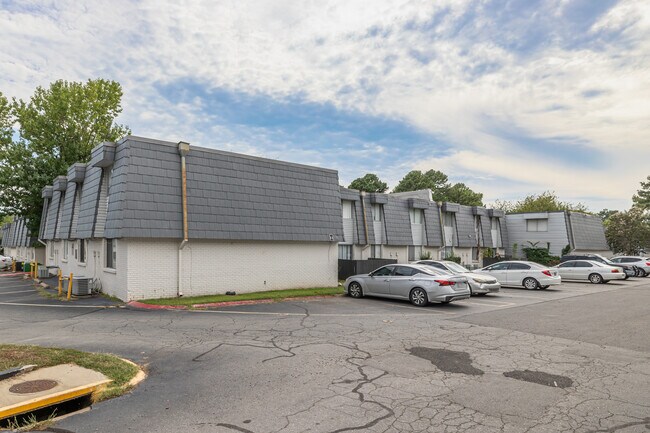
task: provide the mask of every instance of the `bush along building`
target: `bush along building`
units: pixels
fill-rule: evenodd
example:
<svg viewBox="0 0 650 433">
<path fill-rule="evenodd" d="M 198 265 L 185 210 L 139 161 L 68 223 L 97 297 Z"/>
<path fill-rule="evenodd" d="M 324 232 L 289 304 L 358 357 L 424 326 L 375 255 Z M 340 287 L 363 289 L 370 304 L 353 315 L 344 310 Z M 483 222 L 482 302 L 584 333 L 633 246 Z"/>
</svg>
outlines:
<svg viewBox="0 0 650 433">
<path fill-rule="evenodd" d="M 90 163 L 71 165 L 66 176 L 57 177 L 51 186 L 43 188 L 44 209 L 39 237 L 47 244 L 46 265 L 61 268 L 63 273 L 90 278 L 100 284 L 103 292 L 124 300 L 212 294 L 230 291 L 243 292 L 306 287 L 333 286 L 337 284 L 337 242 L 342 239 L 341 200 L 337 171 L 191 146 L 186 143 L 174 143 L 130 136 L 116 143 L 103 143 L 93 149 Z"/>
<path fill-rule="evenodd" d="M 394 194 L 366 193 L 341 187 L 343 227 L 343 242 L 339 244 L 339 258 L 345 260 L 363 260 L 371 258 L 393 259 L 400 263 L 405 263 L 427 257 L 438 259 L 458 257 L 463 265 L 480 266 L 483 258 L 506 254 L 504 247 L 508 243 L 505 216 L 502 211 L 473 206 L 467 206 L 451 203 L 438 203 L 432 200 L 430 190 L 424 190 Z"/>
<path fill-rule="evenodd" d="M 506 245 L 507 254 L 517 258 L 525 258 L 525 248 L 537 248 L 546 249 L 551 256 L 560 256 L 570 253 L 582 254 L 586 253 L 601 254 L 607 257 L 612 255 L 606 240 L 602 221 L 598 216 L 576 212 L 565 211 L 526 213 L 510 214 L 506 216 L 509 241 Z"/>
<path fill-rule="evenodd" d="M 6 224 L 2 227 L 2 238 L 1 245 L 3 249 L 3 255 L 11 257 L 18 262 L 30 262 L 37 261 L 44 264 L 45 254 L 45 248 L 39 243 L 35 237 L 31 237 L 28 228 L 28 221 L 24 218 L 15 218 L 13 222 Z"/>
</svg>

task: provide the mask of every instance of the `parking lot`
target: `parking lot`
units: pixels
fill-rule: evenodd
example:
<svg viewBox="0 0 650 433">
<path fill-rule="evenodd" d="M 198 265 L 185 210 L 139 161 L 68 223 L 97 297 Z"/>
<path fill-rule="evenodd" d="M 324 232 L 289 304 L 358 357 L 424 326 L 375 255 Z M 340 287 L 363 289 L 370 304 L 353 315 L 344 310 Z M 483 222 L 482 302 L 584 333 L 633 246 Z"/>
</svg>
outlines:
<svg viewBox="0 0 650 433">
<path fill-rule="evenodd" d="M 504 288 L 501 293 L 454 303 L 417 308 L 406 302 L 381 299 L 340 297 L 239 306 L 203 311 L 144 311 L 127 309 L 103 299 L 62 302 L 40 296 L 31 283 L 18 276 L 0 276 L 0 341 L 73 348 L 114 353 L 148 366 L 149 378 L 129 395 L 97 405 L 91 411 L 60 421 L 56 427 L 75 432 L 133 431 L 144 432 L 263 432 L 422 431 L 515 432 L 598 431 L 643 432 L 650 423 L 650 322 L 647 312 L 650 299 L 650 278 L 600 285 L 569 283 L 543 291 Z"/>
</svg>

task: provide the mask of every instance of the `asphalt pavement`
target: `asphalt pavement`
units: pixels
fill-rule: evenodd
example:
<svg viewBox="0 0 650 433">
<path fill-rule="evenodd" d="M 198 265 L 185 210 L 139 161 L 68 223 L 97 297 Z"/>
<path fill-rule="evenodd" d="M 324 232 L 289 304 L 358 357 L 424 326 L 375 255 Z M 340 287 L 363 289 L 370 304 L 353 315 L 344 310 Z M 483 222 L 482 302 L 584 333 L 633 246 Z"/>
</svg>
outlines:
<svg viewBox="0 0 650 433">
<path fill-rule="evenodd" d="M 650 299 L 650 278 L 603 285 L 568 283 L 551 290 L 504 289 L 501 293 L 450 304 L 418 308 L 401 301 L 343 297 L 228 307 L 202 311 L 141 311 L 83 301 L 63 302 L 41 298 L 28 281 L 0 276 L 0 342 L 63 347 L 116 354 L 146 366 L 149 377 L 129 394 L 94 406 L 92 410 L 58 421 L 55 427 L 72 432 L 332 432 L 355 431 L 388 432 L 428 431 L 507 432 L 646 432 L 650 423 L 650 323 L 646 312 Z"/>
</svg>

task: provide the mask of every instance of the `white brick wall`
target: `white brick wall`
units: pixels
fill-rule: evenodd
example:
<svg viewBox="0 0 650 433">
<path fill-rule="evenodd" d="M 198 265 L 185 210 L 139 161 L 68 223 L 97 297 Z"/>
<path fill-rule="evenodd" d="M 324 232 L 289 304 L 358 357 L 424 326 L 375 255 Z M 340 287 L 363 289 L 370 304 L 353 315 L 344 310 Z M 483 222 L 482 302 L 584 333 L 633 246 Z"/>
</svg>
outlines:
<svg viewBox="0 0 650 433">
<path fill-rule="evenodd" d="M 337 286 L 338 252 L 337 243 L 245 242 L 190 241 L 182 251 L 183 263 L 183 296 L 193 296 L 224 293 L 228 291 L 242 293 L 269 290 Z M 128 300 L 162 297 L 176 297 L 179 240 L 128 239 L 120 241 L 128 244 L 128 274 Z"/>
</svg>

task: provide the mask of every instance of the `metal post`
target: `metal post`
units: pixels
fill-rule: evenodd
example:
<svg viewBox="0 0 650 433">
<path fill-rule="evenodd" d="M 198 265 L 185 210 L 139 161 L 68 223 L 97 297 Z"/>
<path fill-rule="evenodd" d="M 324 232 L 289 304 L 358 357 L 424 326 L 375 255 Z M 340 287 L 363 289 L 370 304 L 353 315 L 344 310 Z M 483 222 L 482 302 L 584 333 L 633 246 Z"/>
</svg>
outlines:
<svg viewBox="0 0 650 433">
<path fill-rule="evenodd" d="M 70 273 L 69 278 L 68 286 L 67 299 L 70 300 L 71 298 L 72 287 L 73 281 L 73 273 Z"/>
<path fill-rule="evenodd" d="M 12 258 L 12 272 L 15 272 L 16 270 L 16 263 L 15 259 Z"/>
<path fill-rule="evenodd" d="M 34 262 L 34 278 L 35 280 L 38 276 L 38 262 Z"/>
<path fill-rule="evenodd" d="M 62 272 L 60 268 L 58 271 L 58 296 L 60 297 L 62 294 L 62 282 L 63 278 L 62 277 Z"/>
</svg>

